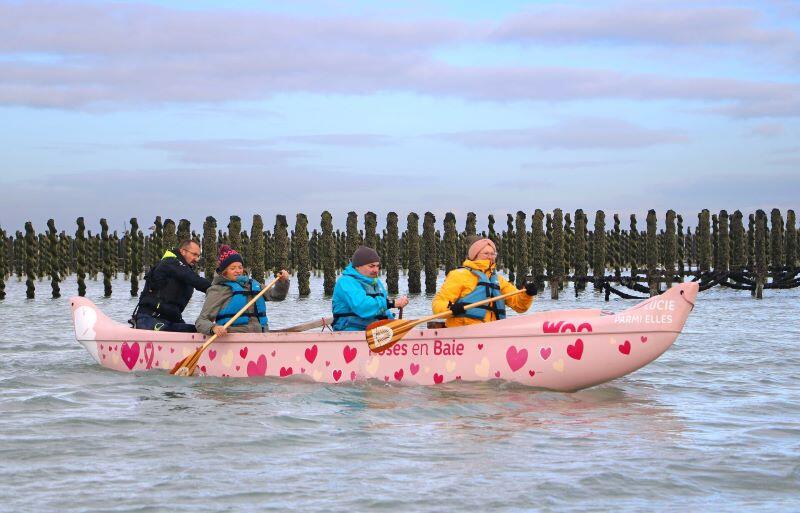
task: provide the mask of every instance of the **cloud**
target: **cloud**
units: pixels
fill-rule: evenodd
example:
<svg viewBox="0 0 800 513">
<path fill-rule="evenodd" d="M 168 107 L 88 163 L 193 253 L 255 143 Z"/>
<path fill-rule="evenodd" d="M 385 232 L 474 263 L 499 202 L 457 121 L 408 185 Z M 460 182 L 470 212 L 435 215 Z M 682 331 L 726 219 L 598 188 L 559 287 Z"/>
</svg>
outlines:
<svg viewBox="0 0 800 513">
<path fill-rule="evenodd" d="M 778 123 L 763 123 L 754 126 L 749 130 L 749 134 L 752 135 L 767 138 L 772 138 L 778 136 L 783 135 L 785 131 L 785 125 Z"/>
<path fill-rule="evenodd" d="M 674 130 L 652 129 L 639 126 L 625 121 L 609 119 L 576 119 L 566 121 L 554 126 L 539 128 L 468 131 L 445 134 L 437 134 L 439 138 L 470 147 L 486 147 L 502 149 L 512 148 L 567 149 L 633 149 L 665 144 L 685 143 L 688 139 L 684 134 Z"/>
<path fill-rule="evenodd" d="M 496 102 L 523 101 L 570 101 L 600 99 L 699 101 L 707 112 L 733 117 L 800 117 L 800 85 L 792 82 L 774 82 L 726 78 L 680 77 L 584 67 L 456 65 L 441 60 L 440 52 L 463 43 L 482 45 L 521 36 L 532 21 L 529 15 L 520 15 L 500 25 L 494 40 L 487 35 L 491 28 L 457 21 L 388 19 L 376 17 L 294 17 L 257 10 L 179 10 L 140 4 L 0 2 L 0 100 L 0 105 L 82 110 L 103 108 L 114 109 L 175 103 L 207 104 L 266 99 L 284 93 L 363 95 L 398 92 Z M 693 29 L 715 45 L 737 40 L 762 45 L 795 43 L 785 31 L 755 29 L 755 15 L 747 10 L 719 9 L 719 28 L 703 26 L 718 11 L 702 9 L 686 13 Z M 666 39 L 672 28 L 688 20 L 675 12 L 665 10 L 657 29 L 651 26 L 651 39 Z M 574 11 L 549 11 L 536 33 L 551 31 Z M 592 25 L 610 34 L 621 25 L 610 10 Z M 593 40 L 581 23 L 575 20 L 565 33 Z M 632 14 L 618 13 L 624 20 L 645 22 L 647 10 L 635 10 Z M 692 32 L 688 27 L 672 38 L 688 41 Z M 640 40 L 650 32 L 638 30 Z"/>
<path fill-rule="evenodd" d="M 789 47 L 796 53 L 800 48 L 800 40 L 796 32 L 787 29 L 761 28 L 758 23 L 764 20 L 760 13 L 752 9 L 733 7 L 693 7 L 679 6 L 669 8 L 623 3 L 609 8 L 558 6 L 534 9 L 509 17 L 497 27 L 492 36 L 495 40 L 520 42 L 562 44 L 578 44 L 603 42 L 611 44 L 645 44 L 669 46 L 734 45 L 764 47 Z"/>
</svg>

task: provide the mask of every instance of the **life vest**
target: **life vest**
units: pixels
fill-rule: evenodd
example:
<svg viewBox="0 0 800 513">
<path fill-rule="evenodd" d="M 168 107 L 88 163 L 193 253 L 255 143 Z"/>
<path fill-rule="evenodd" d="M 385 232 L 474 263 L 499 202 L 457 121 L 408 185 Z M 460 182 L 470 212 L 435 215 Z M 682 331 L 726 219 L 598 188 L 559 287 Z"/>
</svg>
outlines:
<svg viewBox="0 0 800 513">
<path fill-rule="evenodd" d="M 496 272 L 492 271 L 488 281 L 485 273 L 467 267 L 478 279 L 478 283 L 474 289 L 466 295 L 460 298 L 456 303 L 465 305 L 500 295 L 500 287 Z M 467 317 L 483 321 L 487 310 L 494 312 L 497 320 L 506 318 L 505 301 L 499 300 L 489 304 L 475 307 L 465 311 L 464 314 L 453 316 L 456 317 Z"/>
<path fill-rule="evenodd" d="M 368 318 L 363 318 L 354 312 L 346 310 L 333 313 L 333 322 L 332 326 L 334 331 L 362 331 L 366 330 L 367 326 L 375 321 L 390 318 L 385 314 Z M 345 274 L 339 279 L 351 279 L 356 281 L 359 285 L 363 287 L 367 296 L 372 297 L 381 297 L 383 301 L 387 301 L 387 295 L 376 279 L 372 284 Z M 346 304 L 343 305 L 347 308 Z"/>
<path fill-rule="evenodd" d="M 256 295 L 260 292 L 261 288 L 257 281 L 250 279 L 251 290 L 245 289 L 242 285 L 235 281 L 226 281 L 222 283 L 232 289 L 232 296 L 225 305 L 221 308 L 216 317 L 216 323 L 221 325 L 227 322 L 249 302 L 252 296 Z M 268 321 L 266 314 L 266 303 L 262 295 L 255 303 L 256 315 L 262 327 L 262 331 L 266 328 Z M 244 313 L 233 322 L 230 326 L 245 326 L 249 323 L 252 310 Z"/>
</svg>

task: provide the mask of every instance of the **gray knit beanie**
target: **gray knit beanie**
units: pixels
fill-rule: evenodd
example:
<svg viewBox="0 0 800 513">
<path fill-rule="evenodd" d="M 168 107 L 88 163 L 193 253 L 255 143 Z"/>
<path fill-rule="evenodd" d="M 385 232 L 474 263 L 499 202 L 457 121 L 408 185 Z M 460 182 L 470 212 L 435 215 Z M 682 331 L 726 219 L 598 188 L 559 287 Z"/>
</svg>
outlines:
<svg viewBox="0 0 800 513">
<path fill-rule="evenodd" d="M 351 262 L 354 267 L 358 267 L 364 265 L 376 262 L 380 262 L 380 258 L 377 252 L 373 249 L 365 246 L 361 246 L 356 250 L 351 258 Z"/>
</svg>

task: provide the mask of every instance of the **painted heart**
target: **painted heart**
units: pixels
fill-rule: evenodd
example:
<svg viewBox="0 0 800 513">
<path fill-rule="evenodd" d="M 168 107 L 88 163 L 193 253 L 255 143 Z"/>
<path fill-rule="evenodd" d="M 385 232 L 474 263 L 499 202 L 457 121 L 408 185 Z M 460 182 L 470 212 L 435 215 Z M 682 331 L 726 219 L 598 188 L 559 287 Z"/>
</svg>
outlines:
<svg viewBox="0 0 800 513">
<path fill-rule="evenodd" d="M 411 363 L 409 368 L 410 370 L 411 375 L 415 375 L 419 372 L 420 368 L 420 366 L 419 365 L 415 363 Z"/>
<path fill-rule="evenodd" d="M 484 346 L 485 345 L 481 343 L 480 342 L 477 346 L 479 350 L 482 350 Z"/>
<path fill-rule="evenodd" d="M 305 349 L 305 357 L 308 362 L 313 364 L 317 356 L 318 352 L 318 348 L 316 344 L 315 344 L 310 348 Z"/>
<path fill-rule="evenodd" d="M 626 340 L 624 343 L 619 345 L 618 349 L 621 353 L 626 355 L 630 354 L 631 348 L 631 346 L 630 341 Z"/>
<path fill-rule="evenodd" d="M 353 359 L 355 359 L 357 353 L 357 349 L 354 347 L 352 348 L 348 345 L 347 344 L 343 350 L 343 355 L 346 363 L 350 363 Z"/>
<path fill-rule="evenodd" d="M 400 369 L 394 372 L 394 377 L 398 382 L 402 380 L 404 373 L 403 369 Z"/>
<path fill-rule="evenodd" d="M 536 373 L 534 370 L 529 370 L 528 372 L 530 377 L 534 377 Z"/>
<path fill-rule="evenodd" d="M 280 377 L 284 377 L 289 376 L 293 374 L 293 370 L 292 367 L 281 367 L 279 374 L 280 374 Z"/>
<path fill-rule="evenodd" d="M 215 350 L 209 350 L 208 353 L 210 362 L 211 361 L 213 361 L 217 355 L 217 351 Z"/>
<path fill-rule="evenodd" d="M 101 351 L 103 351 L 104 347 L 103 344 L 99 344 L 101 345 L 99 346 Z"/>
<path fill-rule="evenodd" d="M 434 373 L 433 378 L 434 383 L 436 384 L 440 384 L 443 382 L 444 376 L 437 373 Z"/>
<path fill-rule="evenodd" d="M 337 369 L 333 371 L 333 376 L 334 380 L 338 382 L 340 379 L 342 375 L 342 371 Z"/>
<path fill-rule="evenodd" d="M 550 357 L 552 350 L 549 346 L 545 348 L 544 347 L 540 349 L 540 355 L 543 360 L 547 360 Z"/>
<path fill-rule="evenodd" d="M 174 353 L 175 352 L 175 348 L 171 347 L 170 349 L 170 353 Z"/>
<path fill-rule="evenodd" d="M 649 338 L 645 336 L 641 336 L 640 339 L 642 343 L 646 343 L 648 339 Z"/>
<path fill-rule="evenodd" d="M 576 360 L 580 360 L 584 349 L 584 345 L 582 339 L 577 339 L 575 343 L 568 345 L 567 350 L 567 355 Z"/>
<path fill-rule="evenodd" d="M 141 358 L 139 360 L 140 365 L 141 364 L 145 361 Z"/>
<path fill-rule="evenodd" d="M 244 359 L 245 359 L 248 353 L 248 347 L 243 347 L 239 352 L 241 358 Z"/>
<path fill-rule="evenodd" d="M 159 345 L 158 344 L 157 348 L 159 352 L 161 352 L 163 348 L 163 346 Z"/>
<path fill-rule="evenodd" d="M 205 374 L 207 373 L 207 369 L 206 366 L 202 365 L 204 366 L 200 366 L 200 369 L 203 374 Z"/>
<path fill-rule="evenodd" d="M 507 349 L 506 356 L 507 362 L 512 372 L 516 372 L 518 369 L 522 368 L 527 361 L 528 357 L 528 353 L 526 349 L 522 349 L 518 351 L 516 347 L 513 345 Z"/>
<path fill-rule="evenodd" d="M 275 357 L 276 355 L 276 351 L 272 351 L 271 354 L 272 357 Z"/>
<path fill-rule="evenodd" d="M 228 350 L 222 357 L 221 360 L 225 368 L 230 368 L 231 365 L 233 360 L 234 354 L 232 350 Z"/>
<path fill-rule="evenodd" d="M 457 375 L 455 379 L 457 380 L 461 380 L 462 379 L 461 375 Z"/>
<path fill-rule="evenodd" d="M 303 367 L 301 367 L 300 371 L 301 373 L 305 373 L 305 368 Z"/>
<path fill-rule="evenodd" d="M 350 379 L 351 381 L 355 381 L 356 379 L 356 373 L 355 371 L 351 371 L 350 375 Z"/>
<path fill-rule="evenodd" d="M 388 375 L 386 376 L 384 376 L 385 383 L 386 382 L 388 382 L 390 378 Z"/>
<path fill-rule="evenodd" d="M 266 374 L 267 366 L 267 361 L 266 356 L 261 354 L 256 361 L 249 361 L 247 367 L 247 375 L 252 377 L 253 376 L 263 376 Z"/>
<path fill-rule="evenodd" d="M 241 365 L 236 365 L 235 367 L 236 371 L 239 371 L 241 367 L 239 366 Z"/>
<path fill-rule="evenodd" d="M 122 347 L 121 356 L 123 361 L 130 371 L 135 366 L 139 356 L 140 351 L 140 347 L 138 342 L 134 342 L 130 347 L 127 342 L 123 342 Z"/>
<path fill-rule="evenodd" d="M 370 376 L 374 376 L 376 373 L 380 364 L 380 359 L 376 356 L 369 361 L 369 362 L 366 366 L 367 371 Z"/>
<path fill-rule="evenodd" d="M 498 371 L 496 371 L 494 375 L 495 375 L 496 378 L 499 378 L 500 376 L 500 372 Z"/>
<path fill-rule="evenodd" d="M 474 366 L 475 373 L 480 377 L 488 377 L 490 368 L 490 363 L 488 358 L 484 357 L 479 364 Z"/>
<path fill-rule="evenodd" d="M 330 364 L 331 362 L 327 360 L 325 361 L 325 365 L 326 367 L 330 366 Z"/>
</svg>

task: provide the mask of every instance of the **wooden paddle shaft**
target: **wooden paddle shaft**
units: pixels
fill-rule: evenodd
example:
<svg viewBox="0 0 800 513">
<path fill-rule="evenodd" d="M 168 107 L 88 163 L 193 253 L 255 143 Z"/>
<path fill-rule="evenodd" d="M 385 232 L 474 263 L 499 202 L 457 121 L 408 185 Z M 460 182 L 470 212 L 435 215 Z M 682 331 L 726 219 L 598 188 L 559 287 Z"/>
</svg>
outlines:
<svg viewBox="0 0 800 513">
<path fill-rule="evenodd" d="M 293 326 L 275 330 L 270 331 L 272 332 L 302 332 L 311 329 L 327 325 L 331 325 L 333 321 L 333 317 L 326 317 L 310 321 Z"/>
</svg>

